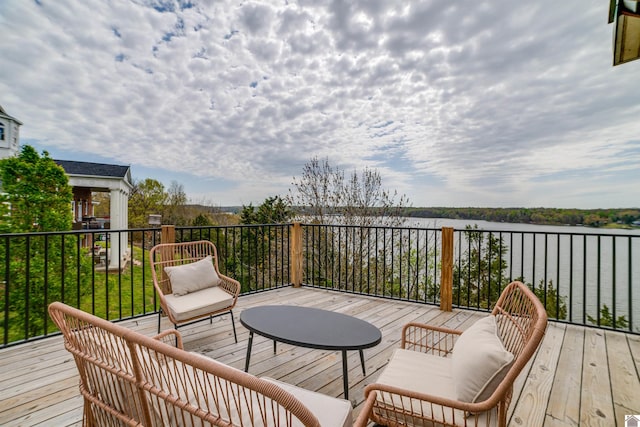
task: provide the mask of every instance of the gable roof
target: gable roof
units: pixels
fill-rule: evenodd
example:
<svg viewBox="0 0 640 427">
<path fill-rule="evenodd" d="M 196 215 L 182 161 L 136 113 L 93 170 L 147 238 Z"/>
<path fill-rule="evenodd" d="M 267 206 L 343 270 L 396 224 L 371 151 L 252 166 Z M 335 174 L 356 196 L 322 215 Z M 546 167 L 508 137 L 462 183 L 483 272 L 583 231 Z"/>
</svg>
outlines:
<svg viewBox="0 0 640 427">
<path fill-rule="evenodd" d="M 0 104 L 0 117 L 2 117 L 6 119 L 11 120 L 17 123 L 18 125 L 22 125 L 22 122 L 7 114 L 3 107 Z"/>
<path fill-rule="evenodd" d="M 62 160 L 53 160 L 63 168 L 68 175 L 100 176 L 101 177 L 128 178 L 130 166 L 108 164 L 87 162 Z"/>
</svg>

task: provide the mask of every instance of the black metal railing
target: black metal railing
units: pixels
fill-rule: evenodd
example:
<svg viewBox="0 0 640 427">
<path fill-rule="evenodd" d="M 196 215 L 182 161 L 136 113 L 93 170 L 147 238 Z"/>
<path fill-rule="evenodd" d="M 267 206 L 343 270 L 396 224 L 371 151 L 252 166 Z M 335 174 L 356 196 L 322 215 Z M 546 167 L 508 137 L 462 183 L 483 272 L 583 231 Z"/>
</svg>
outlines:
<svg viewBox="0 0 640 427">
<path fill-rule="evenodd" d="M 311 286 L 397 299 L 427 303 L 436 303 L 439 299 L 440 269 L 440 229 L 427 229 L 396 227 L 358 227 L 339 225 L 311 225 L 305 224 L 303 245 L 304 249 L 303 262 L 304 282 Z"/>
<path fill-rule="evenodd" d="M 157 313 L 159 306 L 153 285 L 149 262 L 149 249 L 161 242 L 161 231 L 157 228 L 128 230 L 83 230 L 64 232 L 17 234 L 0 234 L 0 325 L 1 347 L 41 338 L 57 332 L 47 313 L 47 305 L 53 301 L 61 301 L 106 319 L 116 321 Z M 219 259 L 219 267 L 222 273 L 238 279 L 242 285 L 242 293 L 257 292 L 289 284 L 289 225 L 266 225 L 261 226 L 187 227 L 176 228 L 176 241 L 207 239 L 217 245 Z"/>
<path fill-rule="evenodd" d="M 2 343 L 3 346 L 39 338 L 57 332 L 47 313 L 47 305 L 53 301 L 61 301 L 106 319 L 117 320 L 137 317 L 156 312 L 157 303 L 149 268 L 148 249 L 160 241 L 158 229 L 115 230 L 93 229 L 67 232 L 16 234 L 0 235 L 0 276 L 2 280 L 2 289 L 0 293 Z"/>
<path fill-rule="evenodd" d="M 243 294 L 262 291 L 290 284 L 289 271 L 289 256 L 290 224 L 266 224 L 264 225 L 244 225 L 200 227 L 176 227 L 176 241 L 209 240 L 215 244 L 218 252 L 219 260 L 219 267 L 222 273 L 240 281 Z"/>
<path fill-rule="evenodd" d="M 521 279 L 534 290 L 546 307 L 551 319 L 581 325 L 607 328 L 640 334 L 640 234 L 530 232 L 526 231 L 456 230 L 452 248 L 443 246 L 443 229 L 403 227 L 367 227 L 303 224 L 301 249 L 302 283 L 308 286 L 427 304 L 440 304 L 443 251 L 452 250 L 452 302 L 454 307 L 485 311 L 490 310 L 503 288 L 512 280 Z M 158 305 L 149 267 L 148 250 L 162 240 L 160 228 L 129 230 L 84 230 L 54 233 L 0 234 L 0 347 L 37 339 L 57 332 L 47 316 L 47 303 L 58 300 L 110 320 L 123 320 L 158 312 Z M 210 240 L 217 246 L 221 272 L 239 280 L 246 295 L 292 284 L 291 267 L 297 260 L 292 259 L 292 224 L 195 227 L 176 227 L 175 241 Z"/>
<path fill-rule="evenodd" d="M 493 305 L 504 285 L 512 280 L 520 280 L 528 284 L 544 304 L 550 317 L 555 320 L 574 324 L 617 329 L 629 332 L 640 333 L 640 234 L 617 234 L 593 230 L 589 233 L 486 230 L 456 230 L 454 286 L 454 306 L 486 310 Z"/>
<path fill-rule="evenodd" d="M 640 333 L 640 234 L 585 233 L 537 232 L 468 229 L 455 231 L 453 250 L 453 307 L 489 311 L 506 285 L 513 280 L 520 280 L 528 284 L 544 304 L 551 319 L 563 322 Z M 440 304 L 441 271 L 443 257 L 442 230 L 433 228 L 385 227 L 355 227 L 336 225 L 312 225 L 304 224 L 304 282 L 310 286 L 430 304 Z"/>
</svg>

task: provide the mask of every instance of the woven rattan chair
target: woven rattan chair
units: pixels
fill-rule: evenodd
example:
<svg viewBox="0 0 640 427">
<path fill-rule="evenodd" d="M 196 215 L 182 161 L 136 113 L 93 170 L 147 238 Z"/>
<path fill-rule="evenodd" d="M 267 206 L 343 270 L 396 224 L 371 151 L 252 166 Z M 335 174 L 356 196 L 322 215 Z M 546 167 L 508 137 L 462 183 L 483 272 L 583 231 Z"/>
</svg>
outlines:
<svg viewBox="0 0 640 427">
<path fill-rule="evenodd" d="M 544 335 L 547 323 L 547 316 L 544 306 L 529 288 L 520 282 L 512 282 L 503 291 L 490 316 L 481 320 L 483 324 L 493 324 L 493 339 L 497 335 L 499 345 L 508 358 L 501 366 L 500 374 L 492 377 L 493 384 L 476 395 L 475 399 L 460 400 L 459 396 L 466 383 L 456 378 L 456 360 L 478 358 L 481 367 L 486 365 L 481 357 L 480 346 L 467 348 L 466 354 L 460 354 L 463 343 L 475 338 L 470 335 L 478 329 L 470 329 L 464 341 L 461 331 L 415 323 L 408 324 L 403 327 L 401 349 L 397 350 L 376 383 L 368 385 L 365 389 L 365 403 L 362 410 L 374 422 L 387 426 L 506 426 L 507 410 L 511 401 L 513 384 L 515 380 L 537 349 Z M 476 380 L 473 369 L 466 379 L 470 383 Z M 457 357 L 455 345 L 460 342 Z"/>
<path fill-rule="evenodd" d="M 201 355 L 183 351 L 181 333 L 173 329 L 152 338 L 56 301 L 49 306 L 50 316 L 63 334 L 65 348 L 73 355 L 80 377 L 80 391 L 84 399 L 83 426 L 195 426 L 318 427 L 322 426 L 341 427 L 351 426 L 351 403 L 273 380 L 259 378 Z"/>
<path fill-rule="evenodd" d="M 207 318 L 223 315 L 229 313 L 231 318 L 235 341 L 237 342 L 237 336 L 232 309 L 235 307 L 241 287 L 239 282 L 219 272 L 217 252 L 214 244 L 208 241 L 195 241 L 195 242 L 160 244 L 153 247 L 150 251 L 150 258 L 153 282 L 160 299 L 161 308 L 158 319 L 158 332 L 160 332 L 161 318 L 164 312 L 176 328 Z M 178 296 L 176 279 L 172 279 L 168 272 L 177 267 L 192 265 L 199 265 L 211 256 L 209 268 L 212 276 L 217 276 L 215 285 L 201 288 Z"/>
</svg>

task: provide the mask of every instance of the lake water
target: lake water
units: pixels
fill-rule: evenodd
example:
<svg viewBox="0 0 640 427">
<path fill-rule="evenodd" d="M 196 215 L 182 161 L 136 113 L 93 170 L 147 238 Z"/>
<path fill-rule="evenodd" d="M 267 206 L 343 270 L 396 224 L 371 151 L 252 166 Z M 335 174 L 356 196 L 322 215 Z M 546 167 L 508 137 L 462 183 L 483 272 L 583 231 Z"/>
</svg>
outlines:
<svg viewBox="0 0 640 427">
<path fill-rule="evenodd" d="M 431 228 L 452 227 L 457 230 L 464 230 L 467 225 L 477 225 L 478 229 L 494 232 L 493 237 L 502 238 L 507 266 L 506 274 L 511 278 L 522 277 L 529 283 L 552 282 L 566 299 L 570 320 L 579 323 L 589 323 L 587 316 L 598 317 L 598 308 L 607 305 L 611 312 L 615 306 L 615 316 L 623 316 L 632 322 L 634 330 L 640 330 L 640 230 L 609 229 L 569 226 L 554 226 L 527 224 L 499 223 L 486 221 L 418 218 L 410 218 L 406 225 L 410 227 L 424 227 Z M 455 233 L 455 257 L 465 253 L 468 246 L 463 233 Z"/>
</svg>

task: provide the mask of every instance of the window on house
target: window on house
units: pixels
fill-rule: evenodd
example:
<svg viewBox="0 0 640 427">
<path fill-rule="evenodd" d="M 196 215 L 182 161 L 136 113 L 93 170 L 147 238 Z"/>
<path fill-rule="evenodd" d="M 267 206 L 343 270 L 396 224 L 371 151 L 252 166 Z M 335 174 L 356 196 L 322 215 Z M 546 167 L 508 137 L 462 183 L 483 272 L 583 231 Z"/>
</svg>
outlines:
<svg viewBox="0 0 640 427">
<path fill-rule="evenodd" d="M 5 130 L 4 125 L 0 123 L 0 141 L 4 141 L 5 139 Z"/>
</svg>

